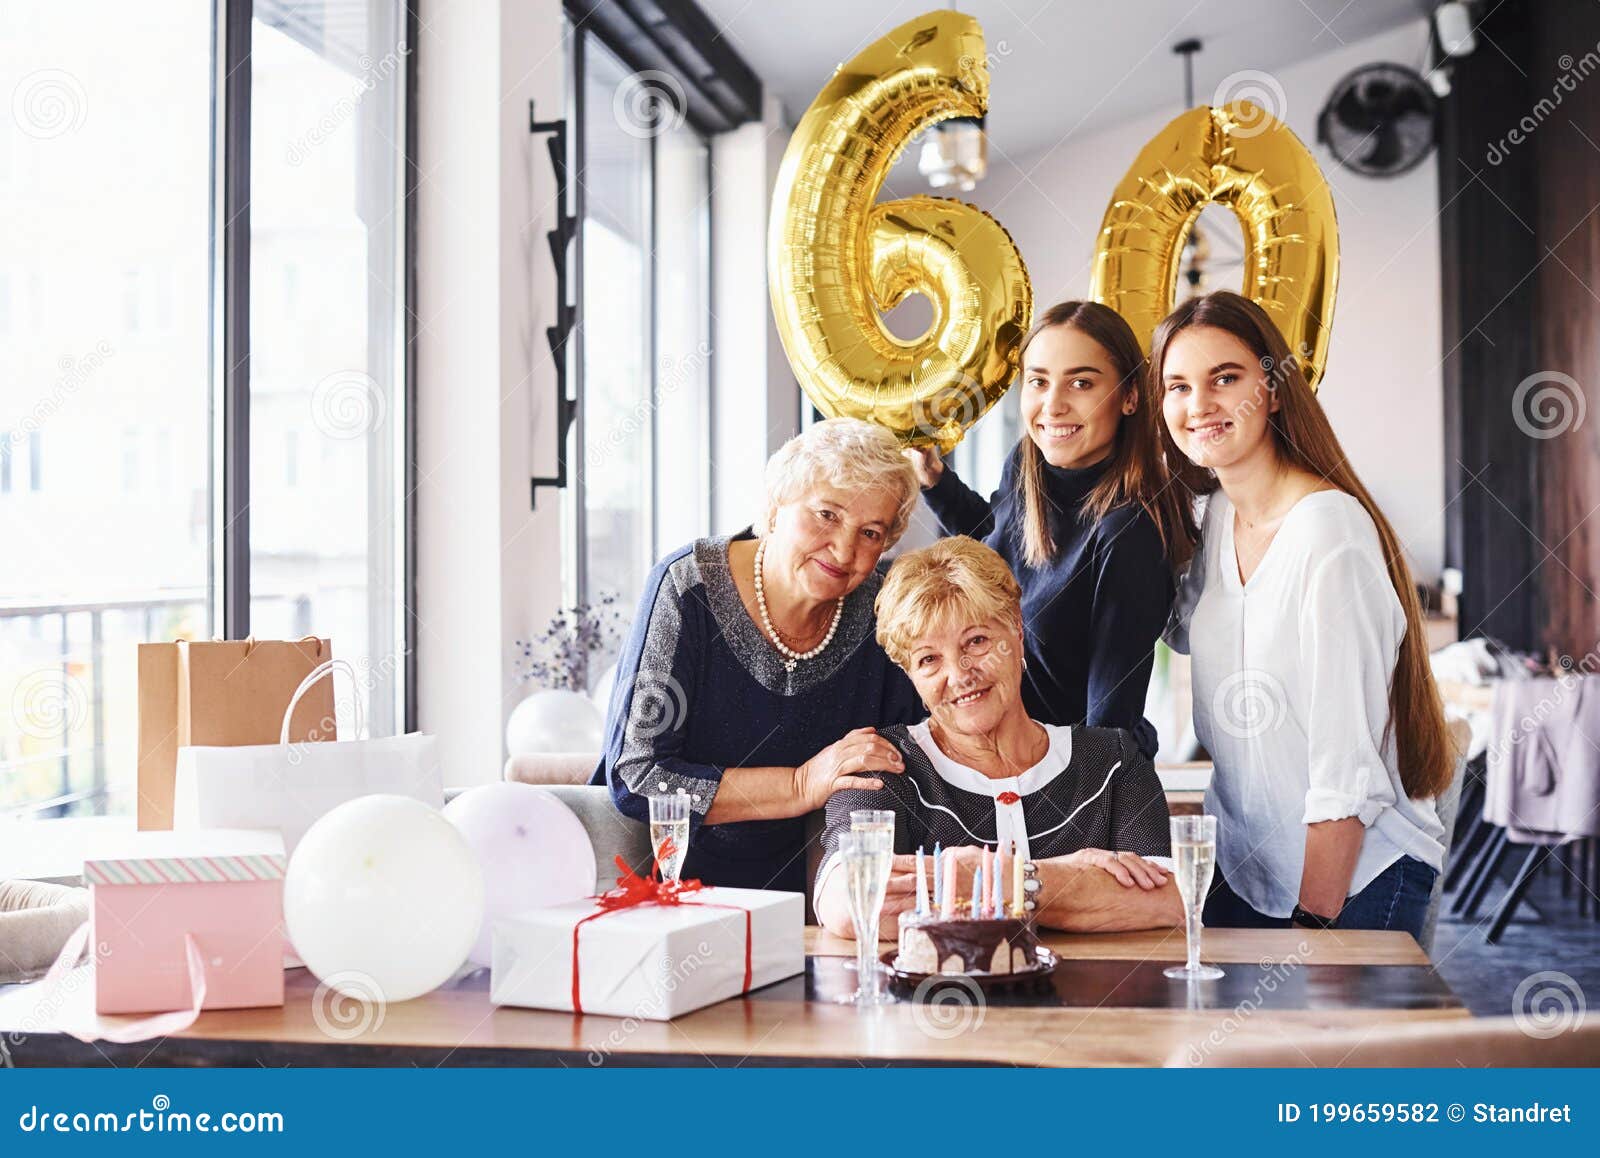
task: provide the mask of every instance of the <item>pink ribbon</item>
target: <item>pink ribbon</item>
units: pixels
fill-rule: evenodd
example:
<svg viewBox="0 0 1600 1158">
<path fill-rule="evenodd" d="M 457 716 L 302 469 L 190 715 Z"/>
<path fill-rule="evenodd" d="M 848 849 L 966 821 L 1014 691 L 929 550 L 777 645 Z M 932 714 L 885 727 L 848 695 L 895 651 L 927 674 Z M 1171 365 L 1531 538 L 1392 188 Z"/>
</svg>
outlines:
<svg viewBox="0 0 1600 1158">
<path fill-rule="evenodd" d="M 191 988 L 191 1008 L 161 1013 L 112 1027 L 101 1026 L 87 1033 L 65 1024 L 57 1029 L 85 1043 L 101 1040 L 122 1044 L 139 1042 L 180 1032 L 193 1024 L 198 1017 L 206 997 L 207 985 L 204 961 L 193 935 L 185 933 L 185 948 Z M 37 988 L 42 1005 L 61 987 L 77 964 L 90 937 L 90 923 L 84 922 L 72 933 Z"/>
</svg>

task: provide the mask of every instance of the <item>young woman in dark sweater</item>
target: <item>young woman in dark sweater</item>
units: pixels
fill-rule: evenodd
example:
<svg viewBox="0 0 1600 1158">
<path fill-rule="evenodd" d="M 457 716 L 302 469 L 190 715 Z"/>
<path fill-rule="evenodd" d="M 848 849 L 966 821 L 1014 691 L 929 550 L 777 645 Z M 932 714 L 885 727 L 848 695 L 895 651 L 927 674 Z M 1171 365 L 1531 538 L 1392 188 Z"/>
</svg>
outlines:
<svg viewBox="0 0 1600 1158">
<path fill-rule="evenodd" d="M 1063 302 L 1044 312 L 1024 341 L 1021 384 L 1022 437 L 1005 465 L 999 490 L 987 501 L 964 484 L 930 447 L 909 451 L 928 504 L 946 533 L 980 538 L 1002 555 L 1021 584 L 1025 632 L 1024 700 L 1030 717 L 1047 724 L 1122 727 L 1133 732 L 1147 755 L 1156 751 L 1156 733 L 1143 714 L 1156 643 L 1167 621 L 1175 592 L 1174 569 L 1186 562 L 1196 536 L 1185 490 L 1170 484 L 1157 449 L 1156 410 L 1146 397 L 1146 362 L 1137 339 L 1120 314 L 1096 302 Z"/>
</svg>

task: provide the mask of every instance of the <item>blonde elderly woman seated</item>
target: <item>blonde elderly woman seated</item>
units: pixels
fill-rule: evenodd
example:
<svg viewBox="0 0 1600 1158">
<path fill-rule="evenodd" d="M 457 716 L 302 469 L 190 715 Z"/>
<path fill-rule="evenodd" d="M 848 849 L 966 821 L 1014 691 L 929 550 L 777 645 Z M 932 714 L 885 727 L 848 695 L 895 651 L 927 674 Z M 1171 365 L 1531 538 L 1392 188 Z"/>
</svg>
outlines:
<svg viewBox="0 0 1600 1158">
<path fill-rule="evenodd" d="M 820 422 L 779 449 L 767 465 L 764 509 L 756 526 L 734 535 L 698 540 L 667 555 L 647 579 L 609 704 L 605 748 L 595 783 L 607 783 L 621 812 L 646 820 L 650 794 L 687 794 L 691 827 L 682 874 L 710 884 L 805 891 L 805 818 L 842 787 L 862 788 L 854 772 L 901 772 L 901 754 L 874 730 L 884 722 L 911 722 L 923 714 L 914 689 L 875 639 L 874 601 L 881 583 L 880 558 L 903 533 L 920 492 L 913 470 L 887 431 L 853 419 Z"/>
<path fill-rule="evenodd" d="M 895 860 L 884 909 L 884 937 L 896 935 L 898 914 L 915 906 L 916 849 L 956 849 L 961 895 L 968 895 L 985 846 L 1016 846 L 1037 886 L 1030 886 L 1038 924 L 1068 931 L 1130 930 L 1183 924 L 1183 908 L 1168 860 L 1170 845 L 1167 807 L 1158 776 L 1129 731 L 1123 729 L 1044 725 L 1030 718 L 1023 704 L 1020 588 L 1003 559 L 986 544 L 955 536 L 896 560 L 877 598 L 878 639 L 889 656 L 905 670 L 931 715 L 924 723 L 887 725 L 878 732 L 899 754 L 905 774 L 833 795 L 827 803 L 824 854 L 814 890 L 818 920 L 833 933 L 852 937 L 843 873 L 833 871 L 839 835 L 848 831 L 853 809 L 892 809 L 895 815 Z"/>
</svg>

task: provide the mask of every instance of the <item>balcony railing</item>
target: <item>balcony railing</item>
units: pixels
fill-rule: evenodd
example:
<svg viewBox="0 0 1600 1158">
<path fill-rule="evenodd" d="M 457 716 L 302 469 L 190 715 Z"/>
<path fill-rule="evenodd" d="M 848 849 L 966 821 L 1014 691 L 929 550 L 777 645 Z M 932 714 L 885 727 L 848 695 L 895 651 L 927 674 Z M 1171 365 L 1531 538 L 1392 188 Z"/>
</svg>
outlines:
<svg viewBox="0 0 1600 1158">
<path fill-rule="evenodd" d="M 60 668 L 61 687 L 54 694 L 70 698 L 78 687 L 86 690 L 83 710 L 60 710 L 59 743 L 27 754 L 0 749 L 0 790 L 40 764 L 57 764 L 56 791 L 33 798 L 0 802 L 0 816 L 40 818 L 111 813 L 113 797 L 133 790 L 132 777 L 122 784 L 110 784 L 106 735 L 108 715 L 106 647 L 110 644 L 126 645 L 172 637 L 161 625 L 186 611 L 198 612 L 204 621 L 209 597 L 202 587 L 95 601 L 36 603 L 0 601 L 0 644 L 11 644 L 7 651 L 25 651 L 29 677 Z M 311 634 L 311 598 L 304 594 L 280 595 L 260 594 L 254 600 L 291 602 L 295 635 Z M 44 744 L 54 737 L 15 718 L 25 711 L 26 688 L 0 686 L 20 732 Z M 111 640 L 106 639 L 107 617 L 114 615 L 134 618 Z M 132 707 L 137 698 L 136 686 L 118 690 Z M 88 763 L 87 778 L 74 778 L 85 759 Z M 86 617 L 88 632 L 86 639 L 80 632 Z"/>
</svg>

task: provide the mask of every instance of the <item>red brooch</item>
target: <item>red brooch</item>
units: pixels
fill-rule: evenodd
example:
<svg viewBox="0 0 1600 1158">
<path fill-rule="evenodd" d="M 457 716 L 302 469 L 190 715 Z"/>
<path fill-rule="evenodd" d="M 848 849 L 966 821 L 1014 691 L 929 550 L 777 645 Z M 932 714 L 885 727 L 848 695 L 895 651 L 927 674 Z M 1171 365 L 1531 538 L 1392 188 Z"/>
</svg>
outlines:
<svg viewBox="0 0 1600 1158">
<path fill-rule="evenodd" d="M 1020 797 L 1017 793 L 1010 791 L 1006 791 L 999 794 L 996 798 L 997 802 L 1004 805 L 1012 805 L 1018 803 Z"/>
</svg>

